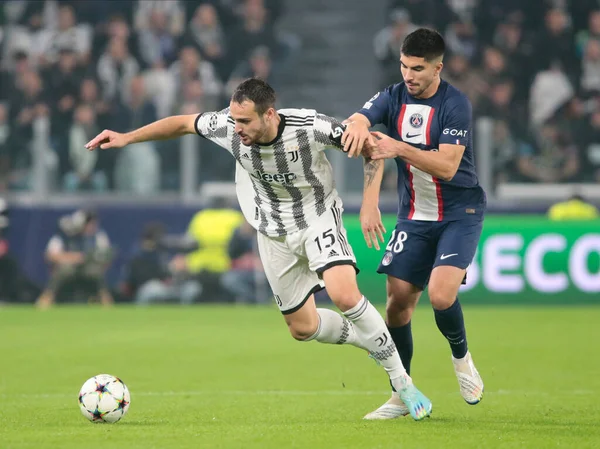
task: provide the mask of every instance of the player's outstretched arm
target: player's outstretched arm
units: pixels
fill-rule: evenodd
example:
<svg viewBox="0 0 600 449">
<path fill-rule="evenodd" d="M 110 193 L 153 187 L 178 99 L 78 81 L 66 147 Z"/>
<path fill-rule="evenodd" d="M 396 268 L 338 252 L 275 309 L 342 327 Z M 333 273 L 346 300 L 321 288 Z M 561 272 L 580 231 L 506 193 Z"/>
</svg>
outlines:
<svg viewBox="0 0 600 449">
<path fill-rule="evenodd" d="M 381 219 L 381 214 L 378 206 L 379 202 L 380 187 L 383 178 L 384 166 L 384 161 L 380 160 L 375 160 L 365 157 L 364 162 L 364 177 L 363 200 L 360 212 L 360 216 L 361 228 L 367 245 L 370 249 L 374 246 L 379 251 L 379 240 L 384 243 L 384 235 L 386 231 Z"/>
<path fill-rule="evenodd" d="M 342 136 L 343 151 L 348 153 L 348 157 L 357 157 L 361 154 L 365 142 L 369 142 L 371 145 L 375 145 L 375 142 L 369 131 L 371 124 L 368 118 L 359 113 L 355 113 L 342 123 L 346 125 L 346 128 Z"/>
<path fill-rule="evenodd" d="M 158 140 L 165 140 L 180 137 L 187 134 L 191 134 L 195 133 L 195 122 L 197 115 L 193 114 L 191 115 L 180 115 L 167 117 L 137 129 L 128 133 L 120 133 L 109 130 L 104 130 L 93 139 L 87 143 L 85 147 L 89 150 L 93 150 L 99 147 L 100 149 L 121 148 L 130 144 Z"/>
</svg>

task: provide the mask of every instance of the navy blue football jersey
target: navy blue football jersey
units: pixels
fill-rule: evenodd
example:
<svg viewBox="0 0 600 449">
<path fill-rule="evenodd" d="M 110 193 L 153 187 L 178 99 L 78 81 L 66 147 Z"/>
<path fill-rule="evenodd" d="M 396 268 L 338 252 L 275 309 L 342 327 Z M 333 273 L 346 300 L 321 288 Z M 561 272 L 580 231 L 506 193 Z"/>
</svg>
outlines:
<svg viewBox="0 0 600 449">
<path fill-rule="evenodd" d="M 465 150 L 456 175 L 449 181 L 442 181 L 396 157 L 396 162 L 399 173 L 398 179 L 399 209 L 398 218 L 429 221 L 455 220 L 474 215 L 482 215 L 486 205 L 485 192 L 479 184 L 475 169 L 472 133 L 472 108 L 467 96 L 442 79 L 436 94 L 427 99 L 417 99 L 410 95 L 402 83 L 391 85 L 371 98 L 358 112 L 367 117 L 372 125 L 383 124 L 387 127 L 387 134 L 394 139 L 405 142 L 423 151 L 438 151 L 439 144 L 453 144 L 465 146 Z"/>
</svg>

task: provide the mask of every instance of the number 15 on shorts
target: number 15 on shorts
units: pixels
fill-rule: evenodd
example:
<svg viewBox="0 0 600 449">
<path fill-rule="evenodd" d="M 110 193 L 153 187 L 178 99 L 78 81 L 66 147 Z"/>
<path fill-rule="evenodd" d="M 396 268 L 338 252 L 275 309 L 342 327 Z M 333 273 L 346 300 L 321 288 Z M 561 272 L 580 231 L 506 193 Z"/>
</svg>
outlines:
<svg viewBox="0 0 600 449">
<path fill-rule="evenodd" d="M 335 244 L 335 236 L 333 233 L 333 229 L 329 229 L 324 231 L 321 236 L 317 236 L 314 240 L 320 252 L 322 253 L 323 249 L 327 249 L 331 247 Z"/>
</svg>

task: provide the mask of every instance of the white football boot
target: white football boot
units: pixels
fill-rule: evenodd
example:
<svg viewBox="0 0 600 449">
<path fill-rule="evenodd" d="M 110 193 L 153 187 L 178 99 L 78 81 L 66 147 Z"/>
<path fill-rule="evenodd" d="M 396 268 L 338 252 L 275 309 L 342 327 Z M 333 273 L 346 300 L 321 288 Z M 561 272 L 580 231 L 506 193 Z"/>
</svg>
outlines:
<svg viewBox="0 0 600 449">
<path fill-rule="evenodd" d="M 398 392 L 393 392 L 391 398 L 384 404 L 374 411 L 366 415 L 363 419 L 368 420 L 387 420 L 405 416 L 409 415 L 409 410 L 407 406 L 403 403 L 399 396 Z"/>
<path fill-rule="evenodd" d="M 376 410 L 363 417 L 368 420 L 380 419 L 391 419 L 410 414 L 414 420 L 418 421 L 430 416 L 432 409 L 432 403 L 425 395 L 418 390 L 407 375 L 396 381 L 397 393 L 395 388 L 391 399 Z"/>
<path fill-rule="evenodd" d="M 454 368 L 458 381 L 461 395 L 466 402 L 471 405 L 474 405 L 480 402 L 483 396 L 484 390 L 484 383 L 473 362 L 470 352 L 467 352 L 466 356 L 461 359 L 452 358 Z"/>
</svg>

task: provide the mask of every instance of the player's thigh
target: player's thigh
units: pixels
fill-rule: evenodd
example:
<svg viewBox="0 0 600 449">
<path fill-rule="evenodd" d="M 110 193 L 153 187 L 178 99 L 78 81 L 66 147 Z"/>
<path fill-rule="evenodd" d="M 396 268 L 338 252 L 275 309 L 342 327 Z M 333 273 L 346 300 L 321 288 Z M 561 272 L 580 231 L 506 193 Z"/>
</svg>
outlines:
<svg viewBox="0 0 600 449">
<path fill-rule="evenodd" d="M 409 220 L 399 220 L 387 244 L 386 249 L 377 272 L 393 277 L 422 290 L 426 284 L 431 272 L 435 258 L 435 235 L 433 231 L 433 223 L 429 222 Z M 393 289 L 399 293 L 410 290 L 401 288 L 404 284 L 399 283 L 394 283 Z"/>
<path fill-rule="evenodd" d="M 324 284 L 317 274 L 309 269 L 307 259 L 295 251 L 294 247 L 289 245 L 290 236 L 278 238 L 268 237 L 258 233 L 258 248 L 266 276 L 280 311 L 285 315 L 289 315 L 301 309 L 310 298 L 313 293 L 322 289 Z"/>
<path fill-rule="evenodd" d="M 315 272 L 318 276 L 324 280 L 329 296 L 339 309 L 345 311 L 357 304 L 361 297 L 356 281 L 356 275 L 358 271 L 354 254 L 348 240 L 342 217 L 343 208 L 334 203 L 333 207 L 312 224 L 303 233 L 300 251 L 306 254 L 310 270 Z"/>
<path fill-rule="evenodd" d="M 434 266 L 428 288 L 430 298 L 433 306 L 439 308 L 451 305 L 459 291 L 460 285 L 466 281 L 467 268 L 471 264 L 476 252 L 483 226 L 483 217 L 473 217 L 446 223 L 440 233 Z"/>
</svg>

